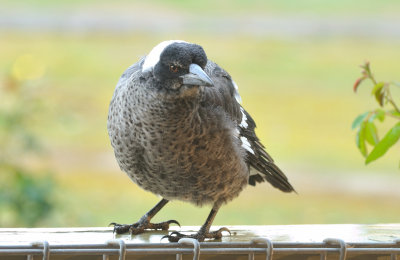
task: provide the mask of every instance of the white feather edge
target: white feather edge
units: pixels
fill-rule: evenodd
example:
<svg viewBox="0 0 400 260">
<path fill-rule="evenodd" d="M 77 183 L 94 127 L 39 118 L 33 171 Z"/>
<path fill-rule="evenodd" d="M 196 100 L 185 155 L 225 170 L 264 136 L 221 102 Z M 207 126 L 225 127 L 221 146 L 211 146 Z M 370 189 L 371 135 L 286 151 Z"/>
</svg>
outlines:
<svg viewBox="0 0 400 260">
<path fill-rule="evenodd" d="M 186 43 L 185 41 L 181 40 L 167 40 L 169 41 L 164 41 L 155 46 L 146 57 L 142 66 L 142 72 L 147 72 L 153 69 L 155 65 L 159 62 L 161 53 L 162 53 L 165 48 L 171 44 L 176 43 Z"/>
<path fill-rule="evenodd" d="M 242 114 L 242 119 L 240 125 L 241 127 L 246 128 L 248 127 L 247 118 L 246 113 L 245 115 L 244 110 L 241 106 L 240 109 L 240 110 Z"/>
<path fill-rule="evenodd" d="M 249 152 L 253 154 L 255 154 L 252 148 L 250 143 L 246 137 L 242 136 L 240 136 L 240 139 L 242 143 L 242 147 Z M 245 115 L 244 110 L 241 106 L 240 109 L 240 110 L 242 114 L 242 119 L 240 125 L 240 127 L 246 128 L 248 127 L 247 118 L 246 113 Z M 236 100 L 239 104 L 242 102 L 238 89 L 238 85 L 236 84 L 234 80 L 231 80 L 233 85 L 235 89 L 234 96 Z M 237 128 L 237 130 L 238 136 L 240 132 Z"/>
<path fill-rule="evenodd" d="M 235 89 L 234 96 L 237 102 L 240 104 L 242 103 L 242 101 L 241 97 L 239 93 L 238 86 L 234 80 L 231 80 L 233 85 Z"/>
<path fill-rule="evenodd" d="M 255 154 L 252 148 L 250 143 L 246 137 L 242 136 L 240 136 L 240 131 L 237 127 L 234 132 L 234 136 L 239 139 L 240 139 L 241 143 L 242 143 L 241 145 L 244 149 L 253 154 Z"/>
<path fill-rule="evenodd" d="M 240 139 L 242 142 L 242 147 L 249 152 L 253 154 L 255 154 L 252 148 L 251 149 L 251 145 L 246 137 L 242 136 L 241 135 Z"/>
</svg>

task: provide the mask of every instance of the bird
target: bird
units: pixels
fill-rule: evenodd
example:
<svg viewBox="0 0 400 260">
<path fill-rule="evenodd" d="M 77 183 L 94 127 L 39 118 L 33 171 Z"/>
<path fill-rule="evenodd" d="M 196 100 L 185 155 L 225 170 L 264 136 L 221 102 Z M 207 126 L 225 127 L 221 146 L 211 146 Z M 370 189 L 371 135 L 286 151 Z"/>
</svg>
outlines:
<svg viewBox="0 0 400 260">
<path fill-rule="evenodd" d="M 188 202 L 201 207 L 207 205 L 212 207 L 206 220 L 197 233 L 185 234 L 175 231 L 166 236 L 170 242 L 175 242 L 184 237 L 194 238 L 200 241 L 211 239 L 221 239 L 224 231 L 231 233 L 225 226 L 215 231 L 210 231 L 212 223 L 221 206 L 236 198 L 247 185 L 254 186 L 265 181 L 283 192 L 295 192 L 287 177 L 275 163 L 255 133 L 256 124 L 248 112 L 242 107 L 237 85 L 228 72 L 208 58 L 204 50 L 200 45 L 180 40 L 167 40 L 156 45 L 148 54 L 132 65 L 123 73 L 117 84 L 109 106 L 107 128 L 116 159 L 121 170 L 127 174 L 133 182 L 143 189 L 159 196 L 161 200 L 134 224 L 120 224 L 113 222 L 115 233 L 119 234 L 128 232 L 132 235 L 143 233 L 147 230 L 168 230 L 171 223 L 179 225 L 177 220 L 170 220 L 158 223 L 151 223 L 151 219 L 170 201 L 178 200 Z"/>
</svg>

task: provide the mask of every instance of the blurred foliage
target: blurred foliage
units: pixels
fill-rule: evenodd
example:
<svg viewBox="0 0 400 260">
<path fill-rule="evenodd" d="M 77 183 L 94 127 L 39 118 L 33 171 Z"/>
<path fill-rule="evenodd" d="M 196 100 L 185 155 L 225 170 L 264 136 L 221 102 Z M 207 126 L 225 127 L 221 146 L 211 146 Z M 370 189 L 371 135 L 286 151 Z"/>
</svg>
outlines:
<svg viewBox="0 0 400 260">
<path fill-rule="evenodd" d="M 55 182 L 49 173 L 32 170 L 26 161 L 41 155 L 43 151 L 41 142 L 32 129 L 37 119 L 35 115 L 40 114 L 43 109 L 43 101 L 40 95 L 41 86 L 32 80 L 39 78 L 44 72 L 44 68 L 39 66 L 34 57 L 30 55 L 21 56 L 15 61 L 11 70 L 0 85 L 0 95 L 1 99 L 0 108 L 0 219 L 0 226 L 35 226 L 50 214 L 53 208 L 53 194 Z"/>
<path fill-rule="evenodd" d="M 383 156 L 391 147 L 397 143 L 400 138 L 400 109 L 392 95 L 392 87 L 400 87 L 400 83 L 396 82 L 389 82 L 377 81 L 371 71 L 369 62 L 367 62 L 361 66 L 362 70 L 362 76 L 356 80 L 353 89 L 356 92 L 359 86 L 366 80 L 372 82 L 372 86 L 373 86 L 371 94 L 375 97 L 376 102 L 379 104 L 380 108 L 363 113 L 356 118 L 353 123 L 352 128 L 357 129 L 356 142 L 361 154 L 366 158 L 365 163 L 367 164 Z M 379 137 L 375 122 L 384 122 L 388 117 L 394 119 L 395 123 L 385 134 L 381 140 Z M 368 152 L 367 148 L 367 144 L 372 146 L 371 152 Z"/>
<path fill-rule="evenodd" d="M 0 207 L 2 212 L 0 222 L 0 226 L 24 226 L 31 227 L 35 226 L 39 223 L 43 223 L 43 221 L 51 212 L 53 205 L 52 194 L 54 190 L 54 182 L 50 174 L 43 177 L 37 177 L 37 172 L 32 172 L 24 168 L 20 168 L 15 165 L 7 165 L 1 162 L 0 169 L 1 173 L 0 196 Z"/>
</svg>

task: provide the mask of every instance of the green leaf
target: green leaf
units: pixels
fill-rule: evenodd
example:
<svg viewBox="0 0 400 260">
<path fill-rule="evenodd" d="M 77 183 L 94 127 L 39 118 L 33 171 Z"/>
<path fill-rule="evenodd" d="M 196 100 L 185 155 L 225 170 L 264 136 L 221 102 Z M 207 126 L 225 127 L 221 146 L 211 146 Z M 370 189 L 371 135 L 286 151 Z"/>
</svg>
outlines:
<svg viewBox="0 0 400 260">
<path fill-rule="evenodd" d="M 385 118 L 386 112 L 382 109 L 379 109 L 375 110 L 369 118 L 368 120 L 369 122 L 373 122 L 376 118 L 381 122 L 383 122 Z"/>
<path fill-rule="evenodd" d="M 393 110 L 389 111 L 390 114 L 396 117 L 399 117 L 400 119 L 400 113 L 395 110 Z"/>
<path fill-rule="evenodd" d="M 384 121 L 386 113 L 384 110 L 380 109 L 379 108 L 376 112 L 376 119 L 377 117 L 379 121 L 382 122 Z"/>
<path fill-rule="evenodd" d="M 358 131 L 356 135 L 356 142 L 357 146 L 359 149 L 361 153 L 364 157 L 367 157 L 368 154 L 366 145 L 365 140 L 366 142 L 366 122 L 362 122 Z"/>
<path fill-rule="evenodd" d="M 384 90 L 383 88 L 385 84 L 384 82 L 378 82 L 374 87 L 372 91 L 372 94 L 376 96 L 375 97 L 380 106 L 382 107 L 384 103 Z"/>
<path fill-rule="evenodd" d="M 374 95 L 378 92 L 380 92 L 384 86 L 385 84 L 384 82 L 380 82 L 376 84 L 372 90 L 371 94 Z"/>
<path fill-rule="evenodd" d="M 366 164 L 367 164 L 379 158 L 385 154 L 388 150 L 391 147 L 399 140 L 400 136 L 400 122 L 399 122 L 391 129 L 386 134 L 382 139 L 373 149 L 366 159 Z"/>
<path fill-rule="evenodd" d="M 375 95 L 375 97 L 380 106 L 383 107 L 384 103 L 384 95 L 382 91 L 381 92 L 377 92 Z"/>
<path fill-rule="evenodd" d="M 368 143 L 374 146 L 379 142 L 378 136 L 377 134 L 377 130 L 375 124 L 369 121 L 366 123 L 365 130 L 365 138 Z"/>
<path fill-rule="evenodd" d="M 371 112 L 366 112 L 362 114 L 361 114 L 353 121 L 352 125 L 352 129 L 354 129 L 360 126 L 363 121 L 368 115 Z"/>
</svg>

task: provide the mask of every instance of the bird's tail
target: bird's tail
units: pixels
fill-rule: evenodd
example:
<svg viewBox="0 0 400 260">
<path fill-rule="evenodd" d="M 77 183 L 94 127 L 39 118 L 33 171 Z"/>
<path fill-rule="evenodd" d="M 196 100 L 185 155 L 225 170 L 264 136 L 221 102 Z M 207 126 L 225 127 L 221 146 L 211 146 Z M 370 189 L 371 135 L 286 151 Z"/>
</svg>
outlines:
<svg viewBox="0 0 400 260">
<path fill-rule="evenodd" d="M 266 153 L 262 144 L 258 140 L 252 144 L 258 147 L 255 149 L 256 153 L 254 154 L 248 153 L 249 158 L 248 159 L 252 168 L 253 168 L 258 172 L 254 173 L 250 172 L 249 184 L 254 186 L 258 183 L 262 182 L 267 181 L 273 186 L 278 189 L 284 192 L 296 192 L 293 187 L 289 182 L 287 177 L 282 171 L 274 162 L 272 158 Z"/>
</svg>

